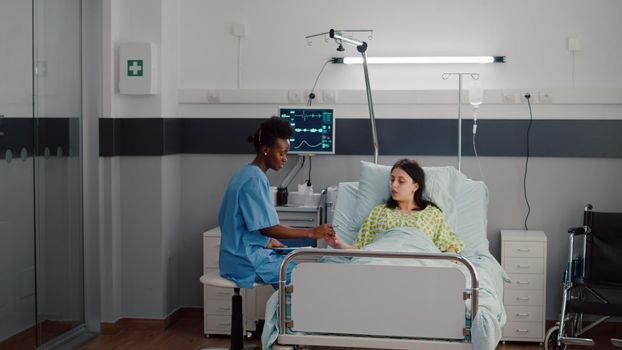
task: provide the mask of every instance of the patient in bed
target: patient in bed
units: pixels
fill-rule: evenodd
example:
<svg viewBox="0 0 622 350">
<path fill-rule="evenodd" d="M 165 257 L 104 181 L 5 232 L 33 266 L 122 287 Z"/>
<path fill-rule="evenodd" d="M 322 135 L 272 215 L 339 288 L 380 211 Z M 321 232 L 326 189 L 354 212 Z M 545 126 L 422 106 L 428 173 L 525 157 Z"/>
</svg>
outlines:
<svg viewBox="0 0 622 350">
<path fill-rule="evenodd" d="M 425 186 L 425 175 L 423 170 L 415 160 L 401 159 L 394 164 L 391 170 L 390 186 L 391 190 L 391 196 L 386 203 L 374 207 L 371 212 L 364 220 L 354 245 L 347 244 L 335 236 L 326 239 L 329 246 L 339 249 L 359 249 L 371 243 L 389 229 L 400 227 L 415 227 L 428 235 L 441 252 L 458 253 L 464 248 L 464 244 L 452 231 L 437 205 L 423 197 Z"/>
</svg>

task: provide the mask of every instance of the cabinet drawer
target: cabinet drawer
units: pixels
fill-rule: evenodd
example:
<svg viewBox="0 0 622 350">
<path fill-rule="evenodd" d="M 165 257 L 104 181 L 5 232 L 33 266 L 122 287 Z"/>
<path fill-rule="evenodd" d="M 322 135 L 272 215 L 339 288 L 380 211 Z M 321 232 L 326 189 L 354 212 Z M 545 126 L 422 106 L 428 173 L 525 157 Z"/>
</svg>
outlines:
<svg viewBox="0 0 622 350">
<path fill-rule="evenodd" d="M 543 308 L 540 306 L 506 306 L 507 318 L 508 322 L 543 322 Z"/>
<path fill-rule="evenodd" d="M 234 292 L 233 288 L 222 288 L 209 286 L 205 286 L 204 288 L 205 298 L 208 300 L 228 300 L 230 303 L 231 299 L 231 298 L 234 293 Z"/>
<path fill-rule="evenodd" d="M 544 275 L 540 274 L 508 274 L 512 281 L 513 282 L 504 285 L 506 289 L 519 289 L 544 290 Z"/>
<path fill-rule="evenodd" d="M 311 228 L 319 225 L 315 222 L 315 219 L 307 219 L 293 220 L 287 219 L 289 220 L 281 220 L 283 219 L 279 220 L 281 225 L 292 227 L 301 228 Z"/>
<path fill-rule="evenodd" d="M 532 338 L 542 340 L 544 332 L 544 326 L 542 322 L 507 322 L 503 329 L 503 338 Z"/>
<path fill-rule="evenodd" d="M 522 305 L 539 306 L 543 305 L 544 299 L 544 294 L 542 290 L 517 290 L 505 289 L 504 292 L 504 305 L 508 306 L 511 305 Z"/>
<path fill-rule="evenodd" d="M 231 316 L 211 315 L 205 315 L 205 330 L 207 334 L 230 334 L 231 328 Z"/>
<path fill-rule="evenodd" d="M 220 246 L 220 237 L 203 237 L 203 257 L 204 273 L 206 268 L 217 268 L 218 266 Z"/>
<path fill-rule="evenodd" d="M 503 266 L 507 273 L 512 274 L 512 273 L 523 274 L 542 274 L 544 271 L 544 258 L 504 258 Z"/>
<path fill-rule="evenodd" d="M 314 212 L 307 213 L 303 212 L 279 212 L 278 214 L 280 222 L 282 225 L 294 227 L 314 227 L 319 225 L 316 213 Z"/>
<path fill-rule="evenodd" d="M 205 308 L 204 312 L 208 315 L 226 315 L 230 317 L 232 310 L 231 300 L 223 299 L 211 299 L 207 298 L 205 301 Z"/>
<path fill-rule="evenodd" d="M 529 257 L 544 258 L 544 246 L 545 246 L 543 242 L 504 242 L 504 257 Z"/>
</svg>

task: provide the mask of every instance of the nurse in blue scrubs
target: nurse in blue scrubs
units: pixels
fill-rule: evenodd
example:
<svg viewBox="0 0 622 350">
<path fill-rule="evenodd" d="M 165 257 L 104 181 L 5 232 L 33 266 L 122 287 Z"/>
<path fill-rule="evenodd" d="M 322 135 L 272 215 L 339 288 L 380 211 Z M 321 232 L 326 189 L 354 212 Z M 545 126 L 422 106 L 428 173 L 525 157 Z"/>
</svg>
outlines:
<svg viewBox="0 0 622 350">
<path fill-rule="evenodd" d="M 251 288 L 254 282 L 272 285 L 278 289 L 279 269 L 284 256 L 275 253 L 271 248 L 283 246 L 277 239 L 296 238 L 308 238 L 319 239 L 336 235 L 333 228 L 326 224 L 310 229 L 291 228 L 280 224 L 276 210 L 270 199 L 269 183 L 266 173 L 269 169 L 278 171 L 285 166 L 289 149 L 289 139 L 294 132 L 288 121 L 273 116 L 261 124 L 249 141 L 254 144 L 256 156 L 252 162 L 243 166 L 230 180 L 223 198 L 219 213 L 219 223 L 221 230 L 221 241 L 219 263 L 221 276 L 233 281 L 242 288 Z M 290 263 L 290 274 L 293 267 Z"/>
</svg>

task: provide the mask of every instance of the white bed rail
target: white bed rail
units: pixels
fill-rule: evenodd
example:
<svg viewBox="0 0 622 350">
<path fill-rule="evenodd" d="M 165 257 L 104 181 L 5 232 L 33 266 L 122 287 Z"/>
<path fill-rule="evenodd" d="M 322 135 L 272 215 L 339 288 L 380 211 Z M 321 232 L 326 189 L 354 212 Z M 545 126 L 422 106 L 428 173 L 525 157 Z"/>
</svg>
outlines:
<svg viewBox="0 0 622 350">
<path fill-rule="evenodd" d="M 280 271 L 279 292 L 279 336 L 287 336 L 287 329 L 290 325 L 286 317 L 286 302 L 288 287 L 286 284 L 286 273 L 288 265 L 295 260 L 302 257 L 336 256 L 345 257 L 363 257 L 376 258 L 409 259 L 440 260 L 451 261 L 466 266 L 470 274 L 471 280 L 471 289 L 470 293 L 471 305 L 471 319 L 472 321 L 477 313 L 479 285 L 478 276 L 473 264 L 461 255 L 445 253 L 423 253 L 401 252 L 371 251 L 325 249 L 303 248 L 294 251 L 287 256 L 282 263 Z M 466 328 L 464 335 L 470 335 L 470 328 Z M 417 268 L 417 266 L 408 266 L 412 268 Z M 423 267 L 429 269 L 431 267 Z"/>
</svg>

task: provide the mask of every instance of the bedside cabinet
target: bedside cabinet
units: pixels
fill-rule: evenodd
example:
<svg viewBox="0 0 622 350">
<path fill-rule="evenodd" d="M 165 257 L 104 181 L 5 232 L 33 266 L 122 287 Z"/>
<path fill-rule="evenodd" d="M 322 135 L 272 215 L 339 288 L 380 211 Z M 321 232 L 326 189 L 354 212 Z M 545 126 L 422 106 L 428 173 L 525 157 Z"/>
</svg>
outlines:
<svg viewBox="0 0 622 350">
<path fill-rule="evenodd" d="M 215 334 L 229 335 L 231 330 L 231 315 L 232 311 L 231 302 L 231 298 L 233 294 L 233 289 L 229 288 L 222 288 L 204 285 L 204 335 Z M 219 267 L 220 233 L 220 228 L 217 227 L 203 233 L 203 274 L 214 271 L 218 273 Z M 244 332 L 255 331 L 255 313 L 254 309 L 255 301 L 254 289 L 240 289 L 240 293 L 243 299 L 243 316 Z M 251 315 L 247 315 L 247 310 L 252 310 Z"/>
<path fill-rule="evenodd" d="M 501 230 L 501 254 L 502 266 L 512 280 L 512 284 L 504 284 L 504 304 L 507 315 L 507 322 L 502 331 L 502 341 L 529 341 L 543 343 L 545 334 L 546 287 L 547 237 L 543 231 Z"/>
<path fill-rule="evenodd" d="M 281 225 L 297 228 L 312 228 L 318 226 L 322 223 L 321 209 L 317 207 L 287 206 L 277 206 L 276 209 L 279 219 Z M 280 240 L 284 244 L 291 247 L 312 246 L 317 246 L 317 242 L 315 240 L 308 238 L 296 238 L 292 239 L 284 239 Z"/>
</svg>

